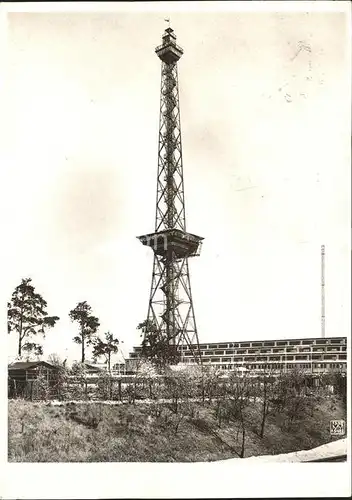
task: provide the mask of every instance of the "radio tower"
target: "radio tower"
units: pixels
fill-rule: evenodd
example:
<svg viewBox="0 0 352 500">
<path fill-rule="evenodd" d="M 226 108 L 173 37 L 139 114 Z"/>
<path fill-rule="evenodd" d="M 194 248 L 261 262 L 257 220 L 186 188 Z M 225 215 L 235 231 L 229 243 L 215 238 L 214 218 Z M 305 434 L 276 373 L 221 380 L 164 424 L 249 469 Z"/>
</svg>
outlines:
<svg viewBox="0 0 352 500">
<path fill-rule="evenodd" d="M 187 232 L 186 227 L 180 117 L 177 62 L 184 52 L 176 43 L 176 36 L 169 26 L 162 35 L 162 44 L 154 50 L 161 61 L 161 84 L 159 138 L 155 232 L 138 237 L 142 244 L 151 247 L 154 253 L 153 271 L 147 318 L 147 324 L 152 326 L 153 333 L 169 350 L 182 356 L 183 349 L 190 351 L 190 358 L 199 363 L 201 359 L 191 289 L 188 262 L 188 258 L 199 254 L 203 238 Z"/>
<path fill-rule="evenodd" d="M 321 337 L 325 339 L 325 245 L 322 245 L 321 248 Z"/>
</svg>

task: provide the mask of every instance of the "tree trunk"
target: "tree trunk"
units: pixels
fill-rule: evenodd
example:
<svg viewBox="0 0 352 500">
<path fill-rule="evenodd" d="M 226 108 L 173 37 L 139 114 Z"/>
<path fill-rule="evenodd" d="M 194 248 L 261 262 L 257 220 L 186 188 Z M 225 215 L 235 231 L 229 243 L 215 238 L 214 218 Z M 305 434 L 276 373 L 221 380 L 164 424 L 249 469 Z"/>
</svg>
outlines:
<svg viewBox="0 0 352 500">
<path fill-rule="evenodd" d="M 260 437 L 263 438 L 264 434 L 265 423 L 268 409 L 268 403 L 264 401 L 263 404 L 263 410 L 261 426 Z"/>
<path fill-rule="evenodd" d="M 84 336 L 82 333 L 82 341 L 81 348 L 82 352 L 81 353 L 81 357 L 82 361 L 80 362 L 84 363 L 85 359 L 85 351 L 84 340 Z"/>
<path fill-rule="evenodd" d="M 22 346 L 21 331 L 19 334 L 18 352 L 18 355 L 20 358 L 21 354 Z"/>
<path fill-rule="evenodd" d="M 23 321 L 23 305 L 24 295 L 22 295 L 21 314 L 20 324 L 19 331 L 19 339 L 18 350 L 18 354 L 19 358 L 21 355 L 22 347 L 22 343 L 23 337 L 22 339 Z"/>
<path fill-rule="evenodd" d="M 241 419 L 242 431 L 242 442 L 240 458 L 244 458 L 245 446 L 245 428 L 243 418 Z"/>
</svg>

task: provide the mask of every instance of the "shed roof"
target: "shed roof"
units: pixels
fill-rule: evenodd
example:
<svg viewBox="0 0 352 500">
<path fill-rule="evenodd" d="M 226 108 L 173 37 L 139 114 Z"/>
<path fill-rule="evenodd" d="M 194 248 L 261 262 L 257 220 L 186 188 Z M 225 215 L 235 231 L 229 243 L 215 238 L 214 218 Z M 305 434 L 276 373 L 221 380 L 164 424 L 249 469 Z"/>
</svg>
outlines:
<svg viewBox="0 0 352 500">
<path fill-rule="evenodd" d="M 103 371 L 103 368 L 102 367 L 95 364 L 91 363 L 84 362 L 85 367 L 99 371 Z"/>
<path fill-rule="evenodd" d="M 49 368 L 55 369 L 57 367 L 56 366 L 50 363 L 43 361 L 32 361 L 24 362 L 20 361 L 9 365 L 8 368 L 10 370 L 25 370 L 38 367 L 39 366 L 43 366 Z"/>
</svg>

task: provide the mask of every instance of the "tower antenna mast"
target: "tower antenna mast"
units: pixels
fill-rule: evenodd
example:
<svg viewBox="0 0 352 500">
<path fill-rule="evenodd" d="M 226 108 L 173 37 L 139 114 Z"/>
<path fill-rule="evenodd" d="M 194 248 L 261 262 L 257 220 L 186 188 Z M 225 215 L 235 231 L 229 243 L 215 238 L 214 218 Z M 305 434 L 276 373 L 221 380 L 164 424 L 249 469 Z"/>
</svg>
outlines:
<svg viewBox="0 0 352 500">
<path fill-rule="evenodd" d="M 201 358 L 191 290 L 188 259 L 199 254 L 203 238 L 186 231 L 185 205 L 180 116 L 177 63 L 183 54 L 182 48 L 177 45 L 173 29 L 168 26 L 162 37 L 162 44 L 154 50 L 161 61 L 160 122 L 159 127 L 158 162 L 155 228 L 153 233 L 143 235 L 138 237 L 142 244 L 152 248 L 154 255 L 152 278 L 147 318 L 145 325 L 143 346 L 151 359 L 156 357 L 156 346 L 159 346 L 158 354 L 166 365 L 178 362 L 187 351 L 187 359 L 201 363 Z"/>
<path fill-rule="evenodd" d="M 325 339 L 325 245 L 321 245 L 321 337 Z"/>
</svg>

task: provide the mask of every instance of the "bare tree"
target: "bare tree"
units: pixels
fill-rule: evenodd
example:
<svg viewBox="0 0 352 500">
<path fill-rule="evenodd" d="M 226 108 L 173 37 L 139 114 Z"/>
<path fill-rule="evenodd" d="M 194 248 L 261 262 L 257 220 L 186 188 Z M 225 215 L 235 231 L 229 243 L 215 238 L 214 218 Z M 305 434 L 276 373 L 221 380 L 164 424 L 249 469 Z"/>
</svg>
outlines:
<svg viewBox="0 0 352 500">
<path fill-rule="evenodd" d="M 236 421 L 239 421 L 239 429 L 241 432 L 241 450 L 239 455 L 242 459 L 245 454 L 245 442 L 247 425 L 246 410 L 250 403 L 250 399 L 253 393 L 253 383 L 247 371 L 240 373 L 237 371 L 231 373 L 229 384 L 230 396 L 228 399 L 228 407 L 229 417 Z"/>
<path fill-rule="evenodd" d="M 270 409 L 274 390 L 274 384 L 275 380 L 273 376 L 273 372 L 271 368 L 265 370 L 263 374 L 260 378 L 261 389 L 260 393 L 262 405 L 261 420 L 260 437 L 262 438 L 264 437 L 265 425 Z"/>
</svg>

